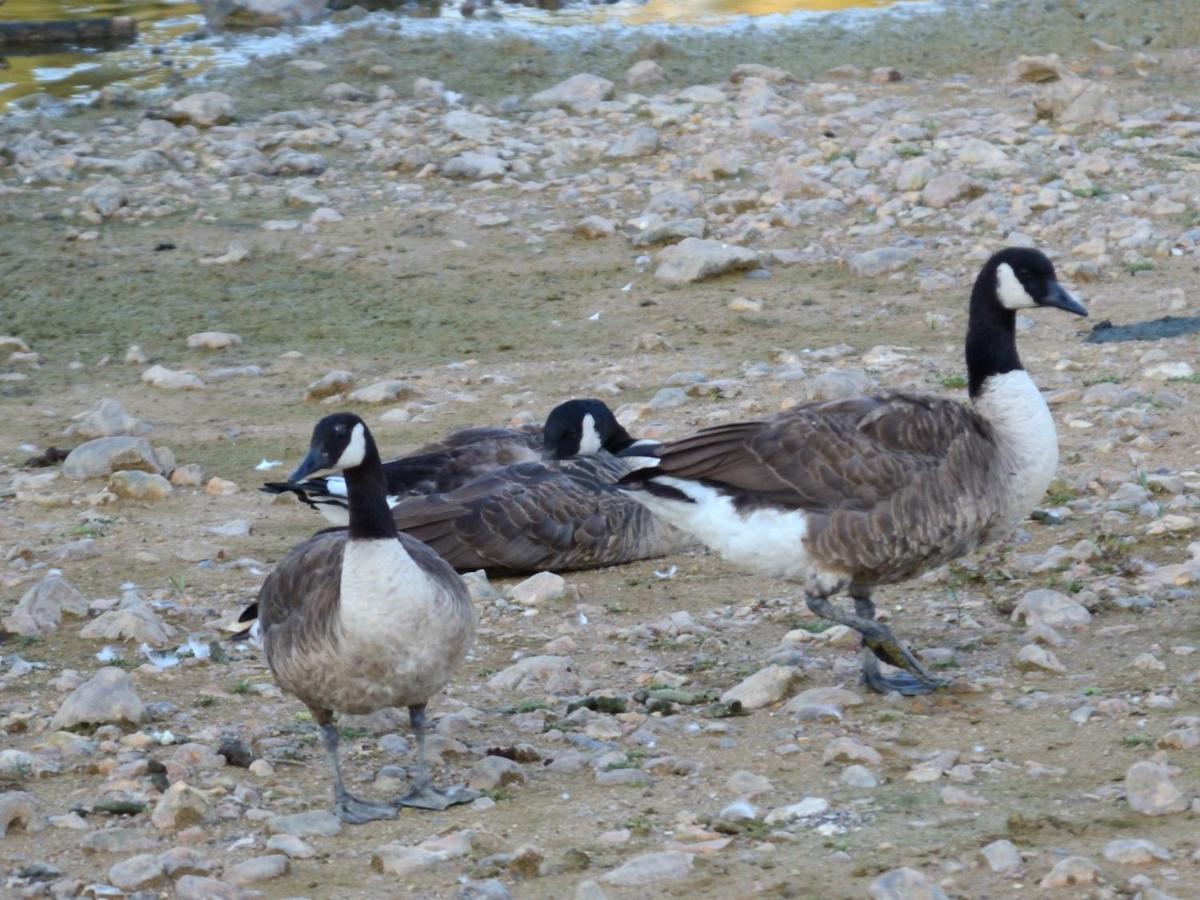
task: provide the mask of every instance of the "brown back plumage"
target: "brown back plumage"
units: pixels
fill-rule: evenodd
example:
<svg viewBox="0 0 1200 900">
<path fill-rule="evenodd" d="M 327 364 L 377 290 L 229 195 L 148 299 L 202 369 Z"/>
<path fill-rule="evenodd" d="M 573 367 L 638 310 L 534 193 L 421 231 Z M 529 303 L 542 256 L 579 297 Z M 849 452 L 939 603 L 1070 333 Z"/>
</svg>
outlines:
<svg viewBox="0 0 1200 900">
<path fill-rule="evenodd" d="M 997 450 L 989 424 L 968 407 L 959 402 L 902 394 L 891 394 L 799 406 L 766 420 L 715 426 L 661 448 L 659 474 L 711 483 L 729 493 L 740 510 L 768 507 L 798 510 L 807 513 L 809 551 L 824 563 L 868 584 L 899 580 L 969 551 L 985 541 L 991 524 L 1002 510 L 1001 480 L 994 478 Z"/>
<path fill-rule="evenodd" d="M 626 463 L 606 453 L 552 463 L 527 463 L 492 472 L 450 493 L 405 499 L 391 511 L 399 529 L 429 546 L 460 572 L 483 568 L 493 572 L 516 573 L 592 568 L 665 555 L 687 543 L 682 534 L 615 489 L 615 481 L 629 469 Z"/>
</svg>

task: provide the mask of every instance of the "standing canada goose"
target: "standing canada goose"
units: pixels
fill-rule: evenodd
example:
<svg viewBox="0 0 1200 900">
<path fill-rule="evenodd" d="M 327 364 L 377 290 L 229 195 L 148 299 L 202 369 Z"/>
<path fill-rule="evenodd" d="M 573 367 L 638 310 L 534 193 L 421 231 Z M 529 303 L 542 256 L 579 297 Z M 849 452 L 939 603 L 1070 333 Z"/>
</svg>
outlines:
<svg viewBox="0 0 1200 900">
<path fill-rule="evenodd" d="M 290 478 L 296 482 L 317 471 L 334 468 L 343 469 L 348 493 L 349 529 L 319 533 L 293 549 L 265 580 L 257 604 L 261 638 L 269 665 L 279 685 L 305 703 L 320 729 L 333 772 L 336 813 L 346 822 L 359 823 L 396 815 L 395 806 L 359 800 L 345 790 L 338 759 L 338 732 L 332 721 L 334 711 L 363 714 L 387 707 L 407 706 L 417 743 L 418 769 L 412 791 L 397 803 L 435 810 L 474 799 L 476 793 L 460 788 L 442 792 L 432 784 L 424 751 L 426 702 L 447 684 L 474 640 L 475 614 L 464 582 L 432 549 L 397 531 L 387 506 L 382 464 L 372 436 L 360 417 L 342 412 L 325 417 L 315 427 L 307 456 Z"/>
<path fill-rule="evenodd" d="M 406 496 L 449 492 L 482 475 L 505 466 L 548 459 L 562 459 L 605 451 L 619 455 L 646 456 L 659 444 L 652 441 L 637 441 L 620 425 L 609 407 L 598 399 L 573 399 L 553 408 L 543 427 L 529 426 L 516 429 L 489 427 L 469 428 L 454 432 L 410 455 L 383 462 L 388 506 L 393 506 Z M 336 526 L 347 525 L 346 482 L 340 474 L 311 479 L 263 484 L 261 491 L 272 494 L 292 492 Z"/>
<path fill-rule="evenodd" d="M 391 510 L 399 531 L 423 541 L 460 572 L 483 568 L 494 574 L 518 574 L 541 571 L 564 571 L 600 567 L 667 555 L 692 543 L 689 537 L 626 496 L 616 486 L 616 481 L 631 470 L 627 461 L 604 452 L 569 460 L 519 464 L 496 470 L 448 493 L 406 498 Z"/>
<path fill-rule="evenodd" d="M 982 268 L 972 291 L 965 348 L 971 406 L 941 398 L 898 393 L 803 405 L 766 420 L 717 426 L 661 447 L 658 467 L 638 470 L 621 480 L 634 498 L 732 561 L 766 574 L 796 580 L 805 587 L 807 605 L 815 614 L 856 629 L 865 641 L 864 676 L 869 686 L 882 692 L 925 693 L 941 685 L 876 617 L 871 594 L 876 585 L 897 583 L 968 553 L 1009 533 L 1031 510 L 1053 478 L 1058 459 L 1057 434 L 1048 407 L 1018 358 L 1014 330 L 1016 309 L 1051 307 L 1086 316 L 1086 308 L 1058 284 L 1052 263 L 1038 250 L 1011 247 L 996 254 Z M 828 598 L 845 590 L 854 601 L 854 615 L 833 605 Z M 876 658 L 909 671 L 889 679 L 881 675 Z"/>
</svg>

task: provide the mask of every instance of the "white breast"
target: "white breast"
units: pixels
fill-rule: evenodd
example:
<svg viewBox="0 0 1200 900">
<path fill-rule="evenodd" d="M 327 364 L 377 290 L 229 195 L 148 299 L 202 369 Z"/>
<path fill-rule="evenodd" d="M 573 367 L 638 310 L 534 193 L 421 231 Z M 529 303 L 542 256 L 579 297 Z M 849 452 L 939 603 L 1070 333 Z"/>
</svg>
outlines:
<svg viewBox="0 0 1200 900">
<path fill-rule="evenodd" d="M 351 639 L 368 643 L 392 643 L 397 640 L 412 641 L 428 627 L 438 608 L 441 593 L 438 586 L 411 558 L 396 538 L 373 540 L 351 540 L 346 543 L 341 576 L 340 614 L 344 633 Z"/>
<path fill-rule="evenodd" d="M 1003 468 L 1000 474 L 1005 480 L 1001 497 L 1004 524 L 1013 527 L 1031 511 L 1041 498 L 1054 476 L 1058 461 L 1058 445 L 1056 429 L 1049 409 L 1038 388 L 1023 369 L 989 377 L 974 404 L 977 411 L 993 425 Z"/>
</svg>

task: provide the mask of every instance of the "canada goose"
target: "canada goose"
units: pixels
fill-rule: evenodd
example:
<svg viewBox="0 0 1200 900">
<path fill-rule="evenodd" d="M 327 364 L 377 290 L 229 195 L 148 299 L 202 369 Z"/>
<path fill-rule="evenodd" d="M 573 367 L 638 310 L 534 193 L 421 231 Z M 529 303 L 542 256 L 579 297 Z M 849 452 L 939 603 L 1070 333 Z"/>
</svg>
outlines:
<svg viewBox="0 0 1200 900">
<path fill-rule="evenodd" d="M 389 507 L 406 496 L 449 492 L 492 470 L 519 463 L 597 453 L 602 449 L 620 455 L 648 455 L 658 442 L 634 440 L 618 422 L 608 406 L 598 399 L 573 399 L 553 408 L 543 427 L 529 426 L 517 429 L 486 427 L 462 429 L 411 454 L 383 463 Z M 292 481 L 265 483 L 260 490 L 272 494 L 292 492 L 336 526 L 347 525 L 346 484 L 339 474 L 297 482 Z"/>
<path fill-rule="evenodd" d="M 983 267 L 972 289 L 965 349 L 971 405 L 936 397 L 895 393 L 799 406 L 768 419 L 713 427 L 661 447 L 658 467 L 636 470 L 622 480 L 629 493 L 665 520 L 689 532 L 728 559 L 766 574 L 794 579 L 805 587 L 807 605 L 815 614 L 855 629 L 864 639 L 864 677 L 874 690 L 922 694 L 940 685 L 876 617 L 871 592 L 878 585 L 906 580 L 1006 535 L 1033 508 L 1054 475 L 1058 459 L 1057 435 L 1048 407 L 1018 358 L 1014 330 L 1016 309 L 1051 307 L 1086 316 L 1086 308 L 1058 284 L 1052 263 L 1038 250 L 1011 247 L 995 254 Z M 854 615 L 833 605 L 828 598 L 845 589 L 854 601 Z M 880 673 L 876 657 L 910 672 L 887 678 Z"/>
<path fill-rule="evenodd" d="M 338 732 L 333 723 L 333 712 L 368 713 L 385 707 L 406 706 L 417 742 L 418 770 L 412 790 L 398 804 L 439 810 L 478 796 L 462 788 L 443 792 L 433 786 L 425 757 L 425 705 L 447 683 L 474 640 L 475 615 L 465 584 L 445 562 L 419 541 L 398 533 L 385 501 L 385 482 L 379 454 L 367 426 L 356 415 L 341 413 L 323 418 L 314 429 L 308 454 L 290 479 L 296 482 L 321 469 L 343 469 L 348 493 L 349 529 L 321 532 L 294 548 L 266 579 L 257 600 L 258 622 L 267 661 L 280 686 L 304 702 L 320 728 L 333 773 L 336 814 L 353 824 L 396 815 L 395 806 L 356 799 L 344 787 L 338 759 Z"/>
<path fill-rule="evenodd" d="M 686 534 L 669 525 L 617 489 L 615 481 L 631 469 L 627 461 L 603 452 L 570 460 L 520 464 L 499 469 L 474 480 L 452 492 L 403 499 L 391 510 L 399 531 L 423 541 L 460 572 L 483 568 L 493 573 L 509 574 L 593 568 L 666 555 L 692 542 Z"/>
</svg>

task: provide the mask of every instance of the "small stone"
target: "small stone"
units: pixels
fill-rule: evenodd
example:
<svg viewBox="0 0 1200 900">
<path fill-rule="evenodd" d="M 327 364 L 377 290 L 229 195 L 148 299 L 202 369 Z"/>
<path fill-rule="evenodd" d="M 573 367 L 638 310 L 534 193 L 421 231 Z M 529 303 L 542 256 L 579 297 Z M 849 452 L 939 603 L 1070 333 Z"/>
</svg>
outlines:
<svg viewBox="0 0 1200 900">
<path fill-rule="evenodd" d="M 9 633 L 28 636 L 53 633 L 57 629 L 65 613 L 79 618 L 88 614 L 88 601 L 72 586 L 58 575 L 48 575 L 24 593 L 10 614 L 0 622 L 0 627 Z"/>
<path fill-rule="evenodd" d="M 338 394 L 342 394 L 351 390 L 354 385 L 354 377 L 350 372 L 342 370 L 335 370 L 329 372 L 309 385 L 304 396 L 305 402 L 316 402 Z"/>
<path fill-rule="evenodd" d="M 82 629 L 80 633 L 81 637 L 100 640 L 128 640 L 156 647 L 162 647 L 173 641 L 177 629 L 161 620 L 151 607 L 143 603 L 135 603 L 105 612 Z"/>
<path fill-rule="evenodd" d="M 512 900 L 512 895 L 504 884 L 495 878 L 476 881 L 469 881 L 461 885 L 456 896 L 456 900 Z"/>
<path fill-rule="evenodd" d="M 233 346 L 241 345 L 243 339 L 237 334 L 215 331 L 207 331 L 190 334 L 186 340 L 188 349 L 195 349 L 212 351 L 226 349 Z"/>
<path fill-rule="evenodd" d="M 845 786 L 858 789 L 870 789 L 878 786 L 878 780 L 870 770 L 860 765 L 850 765 L 845 768 L 838 779 Z"/>
<path fill-rule="evenodd" d="M 377 382 L 352 391 L 347 399 L 356 402 L 375 404 L 405 401 L 416 398 L 421 393 L 408 382 L 392 379 Z"/>
<path fill-rule="evenodd" d="M 562 676 L 568 673 L 570 668 L 570 658 L 558 656 L 532 656 L 523 658 L 488 678 L 487 687 L 493 690 L 526 690 L 545 686 L 552 682 L 562 680 Z"/>
<path fill-rule="evenodd" d="M 752 798 L 769 792 L 774 789 L 769 779 L 765 776 L 744 770 L 739 770 L 732 773 L 726 781 L 727 790 L 739 797 Z"/>
<path fill-rule="evenodd" d="M 1065 674 L 1067 670 L 1052 651 L 1044 647 L 1034 644 L 1027 644 L 1020 649 L 1015 658 L 1017 668 L 1023 671 L 1032 671 L 1039 670 L 1052 672 L 1058 674 Z"/>
<path fill-rule="evenodd" d="M 62 472 L 65 477 L 78 480 L 107 476 L 118 470 L 136 470 L 153 473 L 161 472 L 159 462 L 150 444 L 143 437 L 125 436 L 114 436 L 90 440 L 73 448 L 63 463 Z"/>
<path fill-rule="evenodd" d="M 1007 840 L 1002 839 L 993 842 L 982 849 L 982 853 L 992 872 L 999 874 L 1011 874 L 1020 870 L 1023 864 L 1022 858 L 1019 851 L 1013 843 Z"/>
<path fill-rule="evenodd" d="M 620 159 L 629 159 L 641 157 L 654 152 L 659 149 L 659 135 L 658 130 L 650 126 L 644 125 L 636 128 L 629 134 L 612 145 L 606 153 L 606 157 Z"/>
<path fill-rule="evenodd" d="M 1039 887 L 1046 889 L 1088 885 L 1099 883 L 1100 875 L 1098 868 L 1093 861 L 1084 857 L 1072 856 L 1060 860 L 1053 868 L 1039 883 Z"/>
<path fill-rule="evenodd" d="M 178 879 L 175 885 L 175 900 L 239 900 L 245 895 L 236 887 L 214 878 L 192 875 L 185 875 Z"/>
<path fill-rule="evenodd" d="M 615 234 L 616 226 L 612 220 L 597 215 L 593 215 L 585 218 L 578 223 L 575 228 L 575 234 L 588 239 L 597 239 L 611 236 Z"/>
<path fill-rule="evenodd" d="M 634 886 L 679 881 L 689 876 L 693 867 L 693 855 L 679 851 L 663 851 L 643 854 L 632 858 L 616 869 L 602 876 L 602 880 L 611 884 L 622 886 Z"/>
<path fill-rule="evenodd" d="M 758 255 L 756 251 L 719 241 L 690 237 L 677 244 L 663 249 L 659 254 L 659 265 L 655 272 L 655 278 L 668 284 L 677 285 L 689 284 L 729 272 L 751 268 L 758 264 Z"/>
<path fill-rule="evenodd" d="M 899 271 L 915 260 L 917 256 L 915 249 L 901 246 L 890 246 L 877 248 L 858 253 L 850 258 L 849 265 L 851 272 L 860 277 L 873 277 Z"/>
<path fill-rule="evenodd" d="M 500 178 L 509 170 L 509 164 L 495 155 L 472 151 L 468 151 L 448 159 L 441 167 L 441 174 L 445 177 L 479 181 Z"/>
<path fill-rule="evenodd" d="M 339 834 L 342 829 L 342 823 L 334 813 L 326 810 L 312 810 L 304 812 L 272 817 L 267 820 L 266 824 L 269 831 L 274 834 L 284 834 L 300 837 L 327 837 Z"/>
<path fill-rule="evenodd" d="M 116 178 L 108 176 L 83 191 L 81 198 L 86 206 L 102 217 L 110 217 L 126 204 L 128 197 L 128 192 L 124 185 Z"/>
<path fill-rule="evenodd" d="M 144 712 L 143 706 L 134 689 L 133 683 L 128 673 L 117 667 L 105 667 L 71 693 L 62 704 L 51 722 L 51 730 L 69 730 L 78 726 L 99 725 L 108 723 L 137 725 L 141 720 Z"/>
<path fill-rule="evenodd" d="M 8 791 L 0 794 L 0 837 L 6 836 L 10 830 L 21 829 L 29 833 L 41 831 L 46 827 L 47 821 L 37 798 L 31 793 L 20 791 Z"/>
<path fill-rule="evenodd" d="M 872 881 L 869 888 L 870 896 L 876 900 L 949 900 L 944 891 L 919 871 L 911 868 L 903 867 L 885 872 Z"/>
<path fill-rule="evenodd" d="M 197 487 L 204 483 L 206 475 L 205 470 L 198 464 L 187 464 L 173 469 L 168 480 L 175 487 Z"/>
<path fill-rule="evenodd" d="M 168 879 L 165 869 L 157 854 L 140 854 L 120 861 L 112 865 L 108 872 L 108 879 L 115 886 L 124 890 L 141 890 L 166 883 Z"/>
<path fill-rule="evenodd" d="M 666 82 L 666 74 L 662 67 L 654 60 L 642 60 L 635 63 L 627 69 L 624 75 L 625 83 L 632 88 L 648 87 Z"/>
<path fill-rule="evenodd" d="M 721 701 L 727 703 L 739 700 L 745 709 L 757 709 L 780 702 L 790 696 L 798 682 L 802 679 L 802 673 L 796 668 L 772 665 L 759 670 L 722 695 Z"/>
<path fill-rule="evenodd" d="M 249 772 L 259 778 L 267 778 L 272 776 L 275 772 L 274 766 L 266 759 L 256 759 L 247 767 Z"/>
<path fill-rule="evenodd" d="M 207 795 L 182 781 L 172 784 L 160 798 L 151 815 L 151 822 L 160 830 L 181 830 L 192 826 L 207 825 L 216 820 L 216 811 Z"/>
<path fill-rule="evenodd" d="M 160 365 L 155 365 L 142 373 L 141 380 L 145 383 L 164 390 L 203 390 L 206 386 L 202 379 L 195 373 L 187 370 L 172 370 Z"/>
<path fill-rule="evenodd" d="M 927 206 L 937 209 L 945 208 L 960 200 L 978 196 L 984 190 L 962 171 L 949 171 L 931 178 L 922 191 L 922 202 Z"/>
<path fill-rule="evenodd" d="M 317 852 L 312 846 L 297 836 L 289 834 L 273 834 L 266 842 L 267 849 L 279 851 L 292 859 L 307 859 L 315 857 Z"/>
<path fill-rule="evenodd" d="M 159 474 L 133 470 L 124 470 L 113 473 L 109 478 L 108 490 L 117 496 L 126 499 L 150 503 L 159 502 L 170 496 L 172 492 L 171 482 Z"/>
<path fill-rule="evenodd" d="M 530 108 L 537 110 L 559 107 L 575 113 L 590 113 L 603 101 L 613 97 L 614 84 L 607 79 L 590 74 L 583 73 L 575 75 L 543 91 L 536 93 L 529 97 L 527 103 Z"/>
<path fill-rule="evenodd" d="M 1125 779 L 1126 798 L 1131 808 L 1138 813 L 1150 816 L 1170 815 L 1186 811 L 1189 805 L 1188 800 L 1172 782 L 1166 767 L 1151 761 L 1140 761 L 1135 763 L 1128 769 Z"/>
<path fill-rule="evenodd" d="M 212 91 L 189 95 L 171 103 L 166 116 L 171 121 L 177 124 L 191 124 L 203 127 L 225 124 L 233 120 L 236 113 L 235 103 L 232 97 L 224 93 Z"/>
<path fill-rule="evenodd" d="M 850 737 L 842 737 L 834 739 L 827 745 L 823 754 L 823 763 L 842 762 L 859 763 L 871 766 L 879 766 L 882 762 L 882 758 L 878 751 Z"/>
<path fill-rule="evenodd" d="M 567 583 L 561 576 L 551 572 L 540 572 L 512 587 L 509 592 L 510 599 L 523 606 L 536 607 L 562 599 L 566 591 Z"/>
<path fill-rule="evenodd" d="M 1025 594 L 1012 613 L 1010 618 L 1014 622 L 1024 621 L 1027 626 L 1047 625 L 1056 629 L 1079 629 L 1091 622 L 1091 615 L 1082 604 L 1063 593 L 1048 589 L 1038 589 Z"/>
<path fill-rule="evenodd" d="M 1171 854 L 1164 848 L 1147 839 L 1115 839 L 1106 844 L 1103 851 L 1105 859 L 1111 862 L 1126 865 L 1148 865 L 1157 860 L 1162 861 L 1167 861 L 1171 859 Z"/>
<path fill-rule="evenodd" d="M 85 852 L 115 854 L 139 853 L 153 849 L 157 844 L 154 838 L 140 829 L 118 827 L 93 831 L 80 837 L 80 846 Z"/>
<path fill-rule="evenodd" d="M 1142 371 L 1143 377 L 1160 381 L 1191 378 L 1195 373 L 1191 365 L 1182 361 L 1165 361 L 1148 367 Z"/>
<path fill-rule="evenodd" d="M 727 303 L 727 309 L 734 312 L 741 313 L 758 313 L 762 311 L 764 303 L 760 300 L 741 297 L 737 297 Z"/>
<path fill-rule="evenodd" d="M 234 482 L 214 476 L 209 480 L 205 486 L 205 492 L 210 495 L 215 496 L 229 496 L 238 492 L 239 486 Z"/>
<path fill-rule="evenodd" d="M 288 856 L 281 854 L 275 854 L 248 859 L 235 864 L 227 868 L 224 874 L 225 880 L 235 885 L 241 886 L 277 878 L 287 874 L 290 864 Z"/>
<path fill-rule="evenodd" d="M 472 766 L 467 779 L 468 787 L 479 790 L 489 790 L 511 784 L 523 784 L 526 780 L 526 776 L 520 764 L 501 756 L 486 756 Z"/>
<path fill-rule="evenodd" d="M 76 435 L 88 439 L 128 435 L 140 435 L 149 430 L 149 426 L 137 419 L 128 415 L 120 402 L 115 400 L 106 398 L 99 401 L 89 410 L 72 417 L 72 424 L 65 431 L 65 435 Z"/>
<path fill-rule="evenodd" d="M 373 870 L 380 873 L 402 877 L 408 876 L 432 867 L 446 858 L 444 854 L 423 849 L 419 847 L 405 845 L 398 842 L 394 842 L 376 849 L 372 855 L 370 865 Z"/>
<path fill-rule="evenodd" d="M 126 365 L 143 365 L 149 361 L 148 357 L 140 346 L 135 344 L 128 347 L 123 359 Z"/>
<path fill-rule="evenodd" d="M 807 797 L 797 803 L 771 810 L 764 818 L 764 823 L 770 826 L 784 825 L 822 815 L 828 811 L 830 807 L 829 802 L 823 798 Z"/>
</svg>

